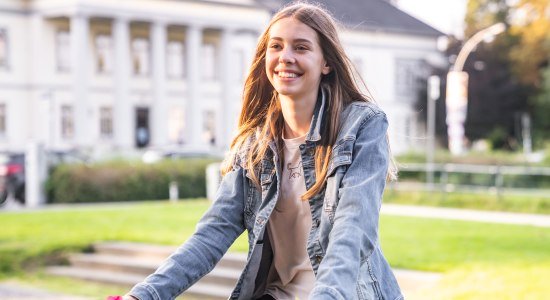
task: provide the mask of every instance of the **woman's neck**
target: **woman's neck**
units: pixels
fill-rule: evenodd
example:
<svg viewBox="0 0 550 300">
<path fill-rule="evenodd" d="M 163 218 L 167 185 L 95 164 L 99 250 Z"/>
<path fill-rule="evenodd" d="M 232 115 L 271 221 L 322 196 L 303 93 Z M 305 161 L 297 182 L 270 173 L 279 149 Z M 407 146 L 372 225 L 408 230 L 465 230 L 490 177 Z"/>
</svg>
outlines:
<svg viewBox="0 0 550 300">
<path fill-rule="evenodd" d="M 305 135 L 308 133 L 312 118 L 317 97 L 317 93 L 309 97 L 301 99 L 294 99 L 283 95 L 279 95 L 279 99 L 284 120 L 284 137 L 288 139 L 300 137 Z"/>
</svg>

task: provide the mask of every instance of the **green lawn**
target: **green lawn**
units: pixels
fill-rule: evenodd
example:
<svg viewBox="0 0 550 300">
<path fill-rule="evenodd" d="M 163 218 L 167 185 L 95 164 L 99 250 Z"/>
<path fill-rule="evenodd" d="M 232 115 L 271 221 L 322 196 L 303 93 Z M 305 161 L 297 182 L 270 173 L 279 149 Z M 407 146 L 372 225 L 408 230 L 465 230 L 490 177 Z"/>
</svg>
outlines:
<svg viewBox="0 0 550 300">
<path fill-rule="evenodd" d="M 550 278 L 550 228 L 425 219 L 390 216 L 383 216 L 381 220 L 381 231 L 382 245 L 386 255 L 393 267 L 444 272 L 444 278 L 436 288 L 420 292 L 417 299 L 512 299 L 525 298 L 538 299 L 550 294 L 550 287 L 542 278 Z M 73 208 L 65 210 L 9 213 L 0 213 L 0 222 L 3 228 L 0 234 L 0 276 L 5 280 L 17 280 L 68 292 L 89 295 L 98 289 L 91 287 L 76 288 L 74 284 L 67 284 L 65 280 L 50 278 L 41 274 L 36 267 L 48 263 L 61 261 L 68 251 L 82 251 L 95 242 L 110 240 L 121 240 L 176 245 L 185 240 L 193 232 L 197 220 L 209 205 L 207 201 L 182 201 L 175 204 L 164 202 L 148 202 L 137 204 L 108 205 L 95 208 Z M 231 249 L 235 251 L 246 251 L 246 239 L 243 235 Z"/>
</svg>

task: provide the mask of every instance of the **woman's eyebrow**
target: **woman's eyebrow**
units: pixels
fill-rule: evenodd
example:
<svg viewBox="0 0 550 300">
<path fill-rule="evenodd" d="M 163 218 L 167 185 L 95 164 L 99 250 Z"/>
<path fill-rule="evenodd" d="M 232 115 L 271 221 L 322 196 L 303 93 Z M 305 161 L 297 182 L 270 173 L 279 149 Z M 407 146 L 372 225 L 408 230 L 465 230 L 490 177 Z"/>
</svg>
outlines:
<svg viewBox="0 0 550 300">
<path fill-rule="evenodd" d="M 310 40 L 303 38 L 298 38 L 291 41 L 294 43 L 304 43 L 313 44 Z M 272 40 L 283 41 L 284 39 L 280 37 L 271 37 L 270 40 Z"/>
</svg>

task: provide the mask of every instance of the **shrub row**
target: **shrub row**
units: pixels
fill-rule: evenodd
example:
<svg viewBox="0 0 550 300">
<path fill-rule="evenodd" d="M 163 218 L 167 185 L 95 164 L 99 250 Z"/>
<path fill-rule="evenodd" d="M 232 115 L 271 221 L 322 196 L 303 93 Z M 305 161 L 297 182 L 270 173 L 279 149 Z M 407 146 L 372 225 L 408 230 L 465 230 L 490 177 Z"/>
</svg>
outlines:
<svg viewBox="0 0 550 300">
<path fill-rule="evenodd" d="M 142 200 L 169 199 L 169 185 L 171 181 L 177 182 L 179 189 L 179 198 L 193 198 L 206 196 L 206 176 L 205 172 L 206 166 L 215 161 L 210 159 L 185 159 L 183 160 L 167 160 L 152 164 L 133 161 L 113 161 L 86 165 L 80 164 L 60 165 L 53 170 L 46 183 L 46 192 L 48 196 L 49 202 L 56 203 L 128 201 Z"/>
</svg>

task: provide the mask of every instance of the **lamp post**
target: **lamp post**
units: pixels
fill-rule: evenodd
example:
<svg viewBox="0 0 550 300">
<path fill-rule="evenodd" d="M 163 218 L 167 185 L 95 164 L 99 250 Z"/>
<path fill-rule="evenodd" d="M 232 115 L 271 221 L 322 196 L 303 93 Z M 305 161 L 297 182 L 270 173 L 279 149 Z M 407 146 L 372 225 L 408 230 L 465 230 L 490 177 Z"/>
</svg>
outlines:
<svg viewBox="0 0 550 300">
<path fill-rule="evenodd" d="M 427 129 L 427 146 L 426 157 L 427 175 L 426 179 L 427 185 L 428 190 L 433 190 L 434 178 L 434 167 L 435 145 L 435 116 L 436 102 L 440 96 L 440 78 L 434 75 L 429 77 L 428 82 L 428 92 Z"/>
<path fill-rule="evenodd" d="M 474 34 L 464 45 L 459 53 L 455 62 L 451 70 L 447 76 L 447 88 L 446 103 L 447 115 L 446 122 L 448 127 L 449 149 L 453 155 L 461 155 L 464 151 L 464 122 L 466 118 L 468 94 L 467 92 L 468 84 L 468 74 L 462 71 L 467 58 L 477 45 L 484 40 L 491 38 L 505 31 L 506 27 L 504 23 L 497 23 Z"/>
</svg>

